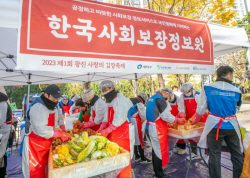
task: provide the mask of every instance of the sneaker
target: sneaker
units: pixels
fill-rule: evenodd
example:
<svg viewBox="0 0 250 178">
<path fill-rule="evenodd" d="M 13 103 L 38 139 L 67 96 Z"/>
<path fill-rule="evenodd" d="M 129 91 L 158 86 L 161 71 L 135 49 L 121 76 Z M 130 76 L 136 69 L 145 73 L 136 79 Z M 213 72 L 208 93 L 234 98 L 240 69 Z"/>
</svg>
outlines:
<svg viewBox="0 0 250 178">
<path fill-rule="evenodd" d="M 181 155 L 188 153 L 187 152 L 187 150 L 185 149 L 179 149 L 178 154 Z"/>
<path fill-rule="evenodd" d="M 173 152 L 177 154 L 178 154 L 178 153 L 180 149 L 179 147 L 176 147 Z"/>
<path fill-rule="evenodd" d="M 143 163 L 151 163 L 153 161 L 151 160 L 150 160 L 146 158 L 145 159 L 140 161 Z"/>
<path fill-rule="evenodd" d="M 191 153 L 191 160 L 201 159 L 201 157 L 200 156 L 193 153 Z M 187 156 L 186 159 L 189 160 L 190 160 L 190 156 Z"/>
<path fill-rule="evenodd" d="M 139 159 L 142 157 L 138 156 L 140 157 L 135 157 L 135 161 L 141 160 Z"/>
</svg>

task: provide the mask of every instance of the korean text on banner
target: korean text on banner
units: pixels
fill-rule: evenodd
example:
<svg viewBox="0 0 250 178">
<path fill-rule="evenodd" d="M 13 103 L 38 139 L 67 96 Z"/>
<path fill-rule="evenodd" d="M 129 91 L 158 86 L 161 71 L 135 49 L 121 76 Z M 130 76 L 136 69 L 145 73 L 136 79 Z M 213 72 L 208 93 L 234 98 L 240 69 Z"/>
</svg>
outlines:
<svg viewBox="0 0 250 178">
<path fill-rule="evenodd" d="M 98 72 L 141 73 L 202 73 L 206 74 L 213 73 L 213 45 L 209 29 L 207 23 L 190 19 L 168 15 L 148 10 L 116 5 L 83 0 L 23 0 L 22 7 L 22 23 L 20 32 L 17 68 L 25 70 L 60 71 L 80 71 L 93 72 L 98 70 Z"/>
</svg>

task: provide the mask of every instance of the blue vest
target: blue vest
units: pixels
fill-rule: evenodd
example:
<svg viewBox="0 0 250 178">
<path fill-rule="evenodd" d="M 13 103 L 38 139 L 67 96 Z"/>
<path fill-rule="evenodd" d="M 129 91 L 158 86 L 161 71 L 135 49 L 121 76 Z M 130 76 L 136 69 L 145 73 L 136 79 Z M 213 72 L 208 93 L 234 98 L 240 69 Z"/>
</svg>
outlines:
<svg viewBox="0 0 250 178">
<path fill-rule="evenodd" d="M 128 114 L 128 118 L 130 123 L 131 121 L 131 117 L 135 114 L 138 109 L 137 108 L 137 104 L 135 104 L 129 109 Z"/>
<path fill-rule="evenodd" d="M 72 105 L 70 106 L 72 106 L 73 104 L 72 100 L 68 99 L 68 104 L 64 106 Z M 65 105 L 61 102 L 63 101 L 60 101 L 59 104 L 61 108 Z"/>
<path fill-rule="evenodd" d="M 146 117 L 147 121 L 155 121 L 154 112 L 155 107 L 157 107 L 156 104 L 156 99 L 162 98 L 165 99 L 164 97 L 158 94 L 156 94 L 152 96 L 148 101 L 146 109 Z M 146 129 L 149 129 L 149 125 L 146 125 Z"/>
<path fill-rule="evenodd" d="M 237 102 L 239 101 L 240 97 L 240 93 L 234 91 L 230 91 L 218 89 L 214 87 L 210 86 L 204 86 L 205 91 L 207 98 L 207 103 L 209 112 L 217 116 L 224 117 L 232 116 L 236 115 L 237 110 L 236 109 Z M 223 122 L 221 126 L 221 129 L 234 129 L 234 128 L 230 122 Z M 218 124 L 217 125 L 213 128 L 217 128 Z"/>
</svg>

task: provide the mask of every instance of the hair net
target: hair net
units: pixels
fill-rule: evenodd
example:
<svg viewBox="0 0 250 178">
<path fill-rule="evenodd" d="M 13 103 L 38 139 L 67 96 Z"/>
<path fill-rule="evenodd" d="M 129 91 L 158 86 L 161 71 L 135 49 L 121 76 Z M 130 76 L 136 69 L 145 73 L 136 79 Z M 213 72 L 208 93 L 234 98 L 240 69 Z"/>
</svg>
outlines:
<svg viewBox="0 0 250 178">
<path fill-rule="evenodd" d="M 250 78 L 250 69 L 248 70 L 247 71 L 244 76 L 246 78 Z"/>
<path fill-rule="evenodd" d="M 71 99 L 73 102 L 74 102 L 80 98 L 81 97 L 77 95 L 75 96 Z"/>
<path fill-rule="evenodd" d="M 144 93 L 139 93 L 138 96 L 139 96 L 145 100 L 145 103 L 148 99 L 148 95 Z"/>
<path fill-rule="evenodd" d="M 104 80 L 106 81 L 102 81 L 99 86 L 100 91 L 101 90 L 105 87 L 108 87 L 109 88 L 113 86 L 114 88 L 115 86 L 113 82 L 109 80 Z"/>
<path fill-rule="evenodd" d="M 84 92 L 83 97 L 82 97 L 84 102 L 90 101 L 94 96 L 94 94 L 93 90 L 86 90 L 88 91 Z"/>
<path fill-rule="evenodd" d="M 68 97 L 66 95 L 62 95 L 61 99 L 64 100 L 68 100 Z"/>
<path fill-rule="evenodd" d="M 181 92 L 184 93 L 188 92 L 189 90 L 193 88 L 193 85 L 190 83 L 186 83 L 182 85 L 180 89 Z"/>
<path fill-rule="evenodd" d="M 165 92 L 170 94 L 174 92 L 170 89 L 168 88 L 164 88 L 159 91 L 161 92 Z"/>
</svg>

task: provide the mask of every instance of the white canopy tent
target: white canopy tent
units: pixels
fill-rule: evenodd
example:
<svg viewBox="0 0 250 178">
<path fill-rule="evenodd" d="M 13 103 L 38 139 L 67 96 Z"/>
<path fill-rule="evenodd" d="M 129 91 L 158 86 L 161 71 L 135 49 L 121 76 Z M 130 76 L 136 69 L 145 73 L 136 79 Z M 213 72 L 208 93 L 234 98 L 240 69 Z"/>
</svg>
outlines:
<svg viewBox="0 0 250 178">
<path fill-rule="evenodd" d="M 27 71 L 15 70 L 16 65 L 17 47 L 17 30 L 20 25 L 20 8 L 21 8 L 19 0 L 0 0 L 0 86 L 23 85 L 44 83 L 42 84 L 57 83 L 70 83 L 85 82 L 89 81 L 94 82 L 98 82 L 106 79 L 117 80 L 123 80 L 136 79 L 144 77 L 150 74 L 140 73 L 136 74 L 132 73 L 98 73 L 98 71 L 94 73 L 84 72 L 84 70 L 78 74 L 67 73 L 66 71 L 61 73 L 57 72 Z M 250 47 L 247 36 L 246 31 L 242 28 L 235 28 L 229 27 L 213 24 L 209 24 L 210 29 L 214 45 L 214 57 L 215 57 L 246 48 Z"/>
</svg>

